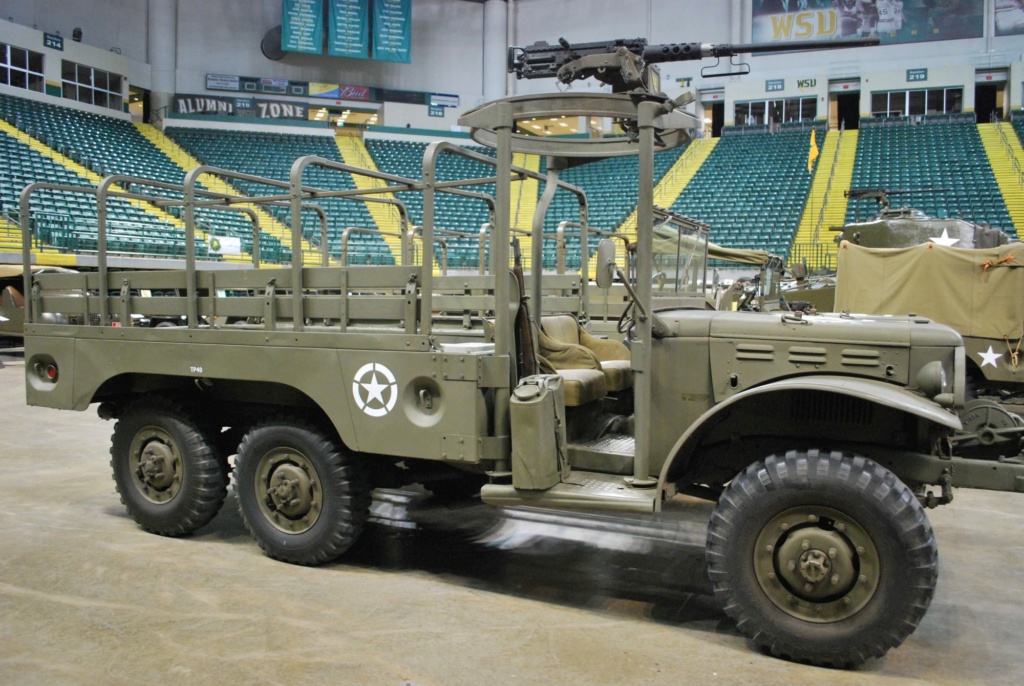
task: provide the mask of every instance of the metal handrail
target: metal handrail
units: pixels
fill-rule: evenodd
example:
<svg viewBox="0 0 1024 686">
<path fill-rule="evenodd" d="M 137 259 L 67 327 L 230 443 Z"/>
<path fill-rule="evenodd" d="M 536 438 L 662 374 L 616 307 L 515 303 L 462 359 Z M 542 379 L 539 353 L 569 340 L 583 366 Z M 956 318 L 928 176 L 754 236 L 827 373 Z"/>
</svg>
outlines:
<svg viewBox="0 0 1024 686">
<path fill-rule="evenodd" d="M 840 123 L 839 135 L 826 188 L 821 206 L 812 236 L 812 243 L 818 243 L 820 236 L 820 229 L 823 223 L 825 209 L 827 208 L 832 188 L 832 183 L 834 179 L 839 157 L 843 135 L 845 134 L 845 121 Z"/>
</svg>

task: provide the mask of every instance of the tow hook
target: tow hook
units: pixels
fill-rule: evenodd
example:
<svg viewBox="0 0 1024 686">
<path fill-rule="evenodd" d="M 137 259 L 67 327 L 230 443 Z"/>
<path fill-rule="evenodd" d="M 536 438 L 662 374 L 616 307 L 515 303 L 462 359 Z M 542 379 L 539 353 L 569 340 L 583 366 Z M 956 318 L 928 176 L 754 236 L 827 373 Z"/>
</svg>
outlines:
<svg viewBox="0 0 1024 686">
<path fill-rule="evenodd" d="M 939 485 L 941 488 L 941 495 L 937 496 L 926 487 L 924 487 L 918 497 L 924 507 L 931 509 L 951 503 L 953 499 L 953 493 L 951 483 L 951 476 L 948 471 L 944 471 L 939 479 Z"/>
</svg>

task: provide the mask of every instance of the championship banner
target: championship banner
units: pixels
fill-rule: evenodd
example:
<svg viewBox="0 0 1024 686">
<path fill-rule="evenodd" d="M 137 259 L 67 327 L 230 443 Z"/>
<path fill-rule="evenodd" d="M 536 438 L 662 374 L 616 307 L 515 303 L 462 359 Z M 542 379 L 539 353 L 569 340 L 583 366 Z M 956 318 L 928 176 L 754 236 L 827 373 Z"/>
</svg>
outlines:
<svg viewBox="0 0 1024 686">
<path fill-rule="evenodd" d="M 282 42 L 281 49 L 285 51 L 316 54 L 322 54 L 323 32 L 323 0 L 282 0 Z"/>
<path fill-rule="evenodd" d="M 365 59 L 370 57 L 369 17 L 369 0 L 328 0 L 328 32 L 327 55 Z"/>
<path fill-rule="evenodd" d="M 372 58 L 376 60 L 405 63 L 411 63 L 411 0 L 373 0 L 373 35 Z"/>
<path fill-rule="evenodd" d="M 895 44 L 983 37 L 985 0 L 940 0 L 929 2 L 922 0 L 752 0 L 752 43 L 779 43 L 837 38 L 879 37 L 882 44 Z"/>
</svg>

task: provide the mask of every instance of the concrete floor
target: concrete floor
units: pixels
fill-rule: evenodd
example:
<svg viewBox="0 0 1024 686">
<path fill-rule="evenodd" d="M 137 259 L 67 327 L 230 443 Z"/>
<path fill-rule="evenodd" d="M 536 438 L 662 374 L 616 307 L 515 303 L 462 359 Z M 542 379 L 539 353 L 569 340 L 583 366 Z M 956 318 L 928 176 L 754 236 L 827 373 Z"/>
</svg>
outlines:
<svg viewBox="0 0 1024 686">
<path fill-rule="evenodd" d="M 902 647 L 854 672 L 842 672 L 792 664 L 757 653 L 716 607 L 703 574 L 703 540 L 708 506 L 684 500 L 659 518 L 569 515 L 540 511 L 495 510 L 479 504 L 445 507 L 412 492 L 383 492 L 375 502 L 376 521 L 344 561 L 311 570 L 267 559 L 245 532 L 232 494 L 215 521 L 188 539 L 163 538 L 142 532 L 123 511 L 110 479 L 108 447 L 112 425 L 89 413 L 58 412 L 24 406 L 23 362 L 0 355 L 0 446 L 3 475 L 0 503 L 0 684 L 350 684 L 440 686 L 492 684 L 908 684 L 1019 684 L 1024 682 L 1024 496 L 961 490 L 952 505 L 931 512 L 940 547 L 940 579 L 936 598 L 921 625 Z"/>
</svg>

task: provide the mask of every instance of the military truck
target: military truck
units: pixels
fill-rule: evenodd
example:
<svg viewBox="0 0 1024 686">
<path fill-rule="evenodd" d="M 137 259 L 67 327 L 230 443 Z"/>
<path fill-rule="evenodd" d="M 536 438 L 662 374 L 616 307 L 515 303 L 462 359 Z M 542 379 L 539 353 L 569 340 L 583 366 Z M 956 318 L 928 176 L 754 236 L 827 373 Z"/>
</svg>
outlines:
<svg viewBox="0 0 1024 686">
<path fill-rule="evenodd" d="M 962 334 L 967 352 L 969 396 L 1003 405 L 1007 410 L 970 414 L 972 418 L 1010 429 L 1018 420 L 1010 411 L 1024 411 L 1024 363 L 1021 359 L 1021 345 L 1024 328 L 1024 244 L 1002 230 L 956 218 L 935 218 L 908 206 L 891 208 L 890 197 L 909 193 L 942 192 L 938 189 L 920 190 L 898 190 L 882 188 L 854 188 L 846 193 L 851 200 L 867 199 L 879 202 L 879 213 L 870 220 L 834 228 L 839 249 L 836 274 L 810 279 L 782 292 L 787 301 L 809 301 L 820 311 L 853 311 L 882 315 L 915 313 L 949 325 Z M 982 426 L 970 420 L 967 428 L 973 432 Z"/>
<path fill-rule="evenodd" d="M 660 92 L 642 90 L 626 93 L 519 96 L 480 106 L 460 119 L 477 141 L 495 146 L 495 158 L 439 140 L 425 149 L 422 179 L 405 178 L 309 156 L 295 160 L 287 183 L 201 166 L 187 174 L 179 200 L 187 226 L 184 270 L 111 272 L 106 266 L 105 206 L 109 197 L 136 197 L 134 189 L 167 183 L 110 176 L 94 189 L 60 188 L 96 196 L 98 233 L 97 273 L 25 275 L 26 401 L 35 406 L 82 411 L 97 404 L 100 417 L 115 420 L 110 455 L 115 485 L 129 513 L 144 530 L 167 536 L 184 536 L 206 525 L 222 507 L 231 478 L 244 524 L 268 556 L 293 564 L 316 565 L 340 558 L 361 535 L 374 486 L 419 482 L 430 486 L 478 488 L 483 501 L 492 505 L 658 513 L 669 500 L 686 494 L 716 501 L 707 536 L 708 572 L 724 610 L 759 647 L 780 657 L 822 665 L 855 666 L 902 643 L 919 624 L 935 591 L 938 547 L 924 508 L 951 501 L 954 486 L 1024 491 L 1024 463 L 959 457 L 953 450 L 965 388 L 965 354 L 959 334 L 927 319 L 718 311 L 682 305 L 656 306 L 653 249 L 653 157 L 656 146 L 682 145 L 701 123 Z M 432 249 L 412 264 L 351 267 L 303 264 L 301 208 L 331 196 L 361 202 L 377 193 L 422 192 L 424 246 L 433 244 L 438 193 L 453 193 L 485 204 L 491 213 L 490 264 L 485 275 L 438 275 Z M 580 209 L 582 254 L 589 255 L 586 192 L 558 178 L 567 165 L 622 153 L 639 155 L 636 279 L 624 279 L 634 305 L 622 341 L 588 333 L 590 289 L 607 287 L 621 272 L 611 243 L 599 243 L 593 284 L 587 259 L 578 274 L 545 274 L 540 267 L 544 218 L 556 187 L 574 194 Z M 194 208 L 254 201 L 196 187 L 204 173 L 250 179 L 281 190 L 261 202 L 291 204 L 292 264 L 286 267 L 219 270 L 196 259 Z M 615 117 L 636 135 L 600 140 L 541 138 L 515 133 L 519 121 L 568 113 Z M 532 270 L 510 269 L 512 181 L 529 177 L 546 185 L 533 225 Z M 304 174 L 310 169 L 375 178 L 378 188 L 337 191 L 309 185 Z M 456 155 L 494 168 L 493 177 L 439 181 L 438 159 Z M 185 326 L 160 328 L 112 327 L 113 315 L 128 323 L 133 312 L 185 317 Z M 549 156 L 546 176 L 513 164 L 514 149 Z M 21 195 L 21 217 L 30 218 L 34 193 L 55 185 L 36 183 Z M 680 251 L 705 237 L 680 231 Z M 49 323 L 52 312 L 73 317 L 80 325 Z M 178 288 L 176 298 L 137 294 Z M 684 280 L 680 259 L 670 279 Z M 224 316 L 246 323 L 221 327 Z M 27 231 L 23 258 L 31 258 Z"/>
</svg>

